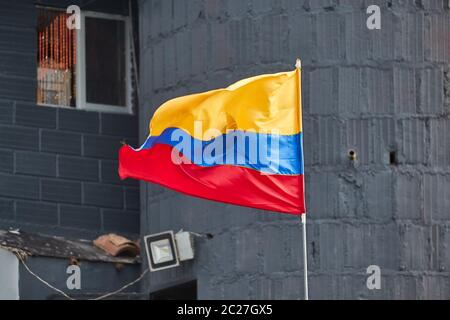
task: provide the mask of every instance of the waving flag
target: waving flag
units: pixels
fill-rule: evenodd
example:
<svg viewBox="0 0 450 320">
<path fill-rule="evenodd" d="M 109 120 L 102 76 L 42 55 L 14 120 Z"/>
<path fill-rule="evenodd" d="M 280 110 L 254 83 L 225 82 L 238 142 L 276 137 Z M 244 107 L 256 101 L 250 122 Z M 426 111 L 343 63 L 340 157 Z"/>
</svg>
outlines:
<svg viewBox="0 0 450 320">
<path fill-rule="evenodd" d="M 301 214 L 305 212 L 304 199 L 303 158 L 301 116 L 301 69 L 293 71 L 274 74 L 262 75 L 242 80 L 226 88 L 177 98 L 164 103 L 155 113 L 150 123 L 150 135 L 138 150 L 126 145 L 120 149 L 119 162 L 119 174 L 122 179 L 133 178 L 158 184 L 189 195 L 216 201 L 273 211 L 294 214 Z"/>
</svg>

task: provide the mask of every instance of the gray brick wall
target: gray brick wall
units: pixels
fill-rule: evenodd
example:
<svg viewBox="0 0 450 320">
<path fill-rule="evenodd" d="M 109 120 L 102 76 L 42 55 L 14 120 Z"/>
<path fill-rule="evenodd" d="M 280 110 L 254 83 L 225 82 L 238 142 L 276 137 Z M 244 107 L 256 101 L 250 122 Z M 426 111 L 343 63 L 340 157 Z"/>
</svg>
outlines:
<svg viewBox="0 0 450 320">
<path fill-rule="evenodd" d="M 37 106 L 35 102 L 36 84 L 36 1 L 25 0 L 15 1 L 0 0 L 0 228 L 19 227 L 25 230 L 74 237 L 92 238 L 102 233 L 115 232 L 136 236 L 139 232 L 139 194 L 138 183 L 133 181 L 121 182 L 117 174 L 117 152 L 123 139 L 132 144 L 137 144 L 138 128 L 137 116 L 121 115 Z M 91 10 L 100 9 L 118 13 L 126 7 L 123 2 L 98 1 L 85 9 Z M 90 1 L 37 1 L 42 4 L 62 6 L 71 4 L 82 4 Z"/>
<path fill-rule="evenodd" d="M 257 74 L 293 69 L 296 57 L 302 57 L 304 68 L 304 119 L 307 201 L 309 211 L 308 238 L 311 299 L 450 298 L 450 256 L 448 244 L 450 236 L 450 210 L 448 196 L 450 189 L 449 117 L 450 111 L 450 26 L 450 9 L 447 1 L 439 0 L 402 1 L 314 0 L 191 0 L 140 0 L 141 79 L 140 138 L 146 137 L 149 116 L 163 101 L 181 95 L 225 86 L 241 78 Z M 213 240 L 197 239 L 197 258 L 177 269 L 153 273 L 146 286 L 151 290 L 198 278 L 199 298 L 302 298 L 301 231 L 297 218 L 194 199 L 153 185 L 144 185 L 141 192 L 142 204 L 141 229 L 143 234 L 180 229 L 214 234 Z M 366 26 L 366 7 L 372 4 L 380 5 L 382 12 L 382 30 L 369 31 Z M 382 273 L 382 290 L 369 291 L 366 286 L 366 268 L 373 264 L 380 265 Z M 348 149 L 357 150 L 358 160 L 354 166 L 348 159 Z M 395 154 L 396 165 L 389 163 Z"/>
</svg>

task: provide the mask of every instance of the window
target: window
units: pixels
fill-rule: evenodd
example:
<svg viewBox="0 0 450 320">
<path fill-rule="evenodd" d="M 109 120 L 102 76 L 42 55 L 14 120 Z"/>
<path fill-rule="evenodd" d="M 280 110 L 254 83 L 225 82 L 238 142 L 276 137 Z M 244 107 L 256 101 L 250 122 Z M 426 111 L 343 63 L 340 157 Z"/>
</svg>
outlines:
<svg viewBox="0 0 450 320">
<path fill-rule="evenodd" d="M 37 100 L 38 104 L 47 105 L 55 105 L 69 107 L 75 107 L 75 92 L 76 88 L 75 77 L 76 51 L 77 46 L 75 32 L 66 28 L 66 24 L 67 14 L 62 11 L 43 9 L 38 9 L 37 30 L 38 41 L 37 64 Z"/>
<path fill-rule="evenodd" d="M 124 16 L 93 12 L 81 11 L 81 30 L 69 30 L 66 26 L 66 20 L 68 16 L 65 11 L 45 8 L 38 8 L 38 71 L 37 102 L 41 105 L 68 107 L 87 110 L 128 113 L 132 113 L 131 100 L 132 93 L 131 82 L 130 29 L 129 18 Z"/>
</svg>

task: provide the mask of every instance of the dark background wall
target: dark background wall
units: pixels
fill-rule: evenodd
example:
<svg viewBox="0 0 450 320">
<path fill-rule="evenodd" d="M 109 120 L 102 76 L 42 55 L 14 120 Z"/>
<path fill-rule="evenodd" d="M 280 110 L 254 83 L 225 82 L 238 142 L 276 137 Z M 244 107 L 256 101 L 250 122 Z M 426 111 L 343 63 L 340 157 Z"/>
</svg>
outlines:
<svg viewBox="0 0 450 320">
<path fill-rule="evenodd" d="M 166 100 L 181 95 L 225 86 L 246 76 L 294 69 L 295 57 L 302 57 L 304 69 L 303 89 L 307 200 L 309 210 L 308 239 L 311 298 L 396 298 L 450 298 L 450 197 L 450 121 L 449 117 L 450 105 L 450 13 L 447 0 L 369 0 L 222 0 L 140 0 L 141 98 L 140 141 L 148 134 L 148 121 L 155 108 Z M 197 239 L 196 261 L 185 263 L 179 268 L 151 274 L 147 287 L 151 290 L 194 279 L 198 280 L 199 298 L 302 298 L 301 231 L 298 218 L 195 199 L 152 185 L 143 185 L 141 229 L 143 234 L 180 229 L 214 234 L 213 240 Z M 382 30 L 369 31 L 366 26 L 366 9 L 373 3 L 382 8 Z M 381 267 L 383 288 L 371 291 L 366 288 L 366 268 L 373 264 Z M 348 149 L 356 149 L 358 160 L 354 165 L 348 159 Z"/>
<path fill-rule="evenodd" d="M 59 259 L 43 257 L 29 257 L 27 260 L 28 267 L 47 281 L 57 288 L 61 289 L 74 299 L 81 300 L 93 299 L 107 293 L 112 292 L 133 281 L 140 275 L 140 265 L 136 264 L 130 265 L 125 265 L 123 269 L 117 267 L 111 263 L 107 263 L 83 261 L 80 266 L 80 289 L 68 290 L 66 282 L 69 276 L 67 273 L 68 261 L 64 259 Z M 22 264 L 19 264 L 19 296 L 21 300 L 35 300 L 54 299 L 63 300 L 67 298 L 51 289 L 38 280 L 28 272 Z M 126 289 L 119 294 L 114 295 L 109 299 L 147 299 L 148 295 L 139 295 L 139 286 L 135 285 Z"/>
<path fill-rule="evenodd" d="M 82 10 L 100 10 L 106 12 L 127 14 L 128 6 L 126 1 L 33 1 L 29 0 L 13 1 L 0 0 L 0 228 L 19 227 L 28 231 L 35 231 L 72 237 L 92 238 L 107 232 L 116 232 L 135 237 L 139 232 L 139 193 L 138 184 L 132 181 L 120 182 L 117 173 L 117 151 L 123 138 L 132 145 L 137 143 L 138 125 L 137 116 L 122 115 L 37 106 L 36 102 L 36 3 L 64 8 L 71 4 L 79 4 Z"/>
</svg>

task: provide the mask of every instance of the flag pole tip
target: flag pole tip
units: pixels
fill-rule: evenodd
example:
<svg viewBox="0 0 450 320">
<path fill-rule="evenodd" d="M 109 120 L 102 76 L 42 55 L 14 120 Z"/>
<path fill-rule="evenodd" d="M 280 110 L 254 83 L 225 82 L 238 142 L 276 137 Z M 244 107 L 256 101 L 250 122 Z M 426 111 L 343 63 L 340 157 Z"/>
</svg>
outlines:
<svg viewBox="0 0 450 320">
<path fill-rule="evenodd" d="M 295 67 L 300 69 L 302 66 L 302 65 L 301 61 L 298 57 L 296 61 Z"/>
</svg>

